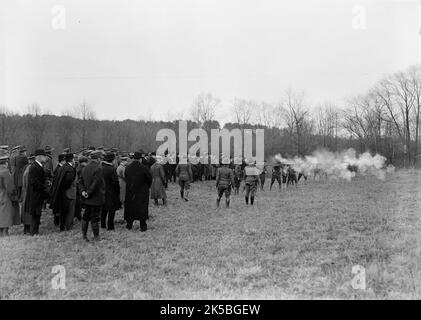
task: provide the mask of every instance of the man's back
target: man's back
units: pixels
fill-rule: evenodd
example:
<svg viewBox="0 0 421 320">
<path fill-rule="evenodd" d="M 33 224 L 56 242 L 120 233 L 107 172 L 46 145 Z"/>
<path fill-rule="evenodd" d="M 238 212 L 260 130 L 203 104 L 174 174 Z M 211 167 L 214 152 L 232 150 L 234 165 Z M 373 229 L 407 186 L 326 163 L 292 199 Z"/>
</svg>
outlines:
<svg viewBox="0 0 421 320">
<path fill-rule="evenodd" d="M 218 168 L 217 175 L 217 179 L 216 183 L 221 186 L 227 186 L 231 184 L 232 186 L 234 183 L 234 179 L 233 170 L 228 167 L 224 167 Z"/>
<path fill-rule="evenodd" d="M 82 171 L 82 176 L 83 190 L 88 193 L 88 198 L 83 200 L 84 203 L 88 205 L 98 206 L 103 204 L 105 199 L 105 185 L 103 177 L 102 170 L 99 164 L 93 161 L 91 161 Z"/>
<path fill-rule="evenodd" d="M 176 169 L 177 175 L 181 178 L 179 179 L 187 180 L 191 180 L 193 175 L 193 174 L 190 162 L 185 164 L 178 164 Z"/>
</svg>

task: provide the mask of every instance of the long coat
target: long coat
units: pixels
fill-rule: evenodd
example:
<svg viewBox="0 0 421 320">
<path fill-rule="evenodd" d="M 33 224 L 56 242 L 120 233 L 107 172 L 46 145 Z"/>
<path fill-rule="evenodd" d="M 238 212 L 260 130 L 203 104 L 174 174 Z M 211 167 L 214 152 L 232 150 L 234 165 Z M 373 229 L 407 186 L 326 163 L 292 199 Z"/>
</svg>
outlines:
<svg viewBox="0 0 421 320">
<path fill-rule="evenodd" d="M 126 191 L 124 211 L 124 218 L 126 221 L 141 220 L 148 220 L 149 190 L 152 183 L 152 176 L 149 169 L 138 161 L 134 161 L 129 165 L 127 166 L 125 171 L 126 187 Z"/>
<path fill-rule="evenodd" d="M 54 167 L 53 158 L 52 160 L 51 156 L 48 156 L 46 161 L 43 167 L 44 169 L 47 186 L 47 191 L 50 195 L 52 186 L 54 171 Z"/>
<path fill-rule="evenodd" d="M 7 228 L 12 226 L 20 224 L 19 206 L 17 194 L 12 177 L 9 171 L 6 167 L 0 167 L 0 228 Z"/>
<path fill-rule="evenodd" d="M 20 202 L 22 184 L 23 174 L 24 169 L 28 163 L 28 159 L 25 155 L 21 154 L 19 154 L 10 159 L 10 161 L 11 171 L 14 183 L 15 188 Z"/>
<path fill-rule="evenodd" d="M 58 170 L 53 182 L 51 190 L 50 207 L 55 212 L 59 212 L 62 206 L 65 199 L 76 199 L 76 186 L 75 182 L 76 176 L 76 171 L 74 167 L 68 163 L 66 163 Z"/>
<path fill-rule="evenodd" d="M 92 161 L 87 164 L 87 165 L 82 171 L 82 176 L 80 180 L 81 192 L 86 191 L 88 194 L 88 198 L 82 197 L 82 204 L 92 206 L 102 206 L 105 201 L 105 183 L 103 177 L 103 173 L 100 164 Z"/>
<path fill-rule="evenodd" d="M 126 183 L 124 175 L 125 169 L 126 167 L 122 164 L 120 164 L 117 168 L 116 170 L 120 188 L 120 202 L 123 203 L 124 203 L 125 199 L 126 187 Z"/>
<path fill-rule="evenodd" d="M 24 225 L 30 225 L 31 223 L 31 215 L 30 215 L 28 210 L 25 210 L 26 197 L 28 185 L 28 179 L 29 171 L 31 166 L 27 165 L 24 171 L 22 182 L 23 180 L 22 189 L 22 205 L 21 220 Z"/>
<path fill-rule="evenodd" d="M 116 171 L 116 169 L 113 164 L 109 164 L 103 161 L 102 168 L 105 185 L 105 202 L 103 208 L 107 211 L 115 211 L 121 208 L 121 204 L 119 195 L 120 191 L 120 188 Z"/>
<path fill-rule="evenodd" d="M 44 200 L 48 199 L 49 195 L 46 189 L 46 180 L 45 173 L 43 167 L 39 165 L 35 160 L 30 166 L 28 177 L 28 185 L 25 202 L 25 210 L 27 210 L 31 216 L 41 216 L 41 210 Z"/>
<path fill-rule="evenodd" d="M 156 162 L 151 166 L 152 181 L 151 190 L 151 194 L 150 198 L 153 199 L 166 199 L 166 195 L 165 186 L 167 182 L 166 181 L 165 171 L 162 165 Z"/>
</svg>

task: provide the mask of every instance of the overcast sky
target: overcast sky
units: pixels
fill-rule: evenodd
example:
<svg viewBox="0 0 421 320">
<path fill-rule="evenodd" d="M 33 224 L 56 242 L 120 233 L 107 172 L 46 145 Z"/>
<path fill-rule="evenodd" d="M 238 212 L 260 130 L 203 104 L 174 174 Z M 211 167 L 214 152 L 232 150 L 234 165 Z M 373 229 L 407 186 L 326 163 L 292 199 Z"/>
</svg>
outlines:
<svg viewBox="0 0 421 320">
<path fill-rule="evenodd" d="M 45 110 L 60 114 L 85 100 L 100 119 L 119 119 L 146 117 L 165 119 L 168 113 L 176 114 L 187 110 L 196 96 L 201 92 L 212 93 L 223 101 L 217 117 L 224 122 L 231 120 L 230 105 L 235 97 L 271 102 L 278 101 L 288 87 L 305 91 L 308 102 L 314 105 L 325 100 L 341 103 L 344 98 L 363 92 L 383 76 L 406 68 L 421 61 L 421 4 L 416 1 L 391 1 L 285 0 L 122 0 L 115 1 L 91 0 L 32 1 L 0 0 L 0 104 L 21 113 L 30 103 L 37 103 Z M 362 16 L 358 5 L 363 5 L 366 11 L 365 29 L 356 29 L 355 24 Z M 60 29 L 59 9 L 53 9 L 57 4 L 65 8 L 65 29 Z"/>
</svg>

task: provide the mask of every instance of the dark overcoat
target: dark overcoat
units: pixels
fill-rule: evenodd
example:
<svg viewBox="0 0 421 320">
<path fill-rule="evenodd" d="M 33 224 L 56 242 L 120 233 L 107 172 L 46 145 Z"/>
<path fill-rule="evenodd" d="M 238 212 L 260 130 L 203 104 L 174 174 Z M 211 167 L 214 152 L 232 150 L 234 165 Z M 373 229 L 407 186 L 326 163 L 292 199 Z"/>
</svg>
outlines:
<svg viewBox="0 0 421 320">
<path fill-rule="evenodd" d="M 19 206 L 17 194 L 12 179 L 11 175 L 9 171 L 6 167 L 2 166 L 0 169 L 0 228 L 8 228 L 14 225 L 20 224 Z"/>
<path fill-rule="evenodd" d="M 23 175 L 22 196 L 21 218 L 23 224 L 26 225 L 30 225 L 32 219 L 30 214 L 25 203 L 26 203 L 26 196 L 28 188 L 28 181 L 29 171 L 31 166 L 28 164 L 25 168 Z"/>
<path fill-rule="evenodd" d="M 15 186 L 17 190 L 17 194 L 19 198 L 19 202 L 23 199 L 20 199 L 21 195 L 21 190 L 23 183 L 23 172 L 25 168 L 28 163 L 28 159 L 25 155 L 21 154 L 18 154 L 18 155 L 10 159 L 12 178 L 13 176 L 13 181 Z"/>
<path fill-rule="evenodd" d="M 103 174 L 105 185 L 105 197 L 104 210 L 109 211 L 115 211 L 121 208 L 121 204 L 119 195 L 120 191 L 120 187 L 116 170 L 116 168 L 110 163 L 103 162 L 102 167 Z"/>
<path fill-rule="evenodd" d="M 103 173 L 100 164 L 92 161 L 87 164 L 87 165 L 82 171 L 82 175 L 80 180 L 81 192 L 86 191 L 88 194 L 88 198 L 82 197 L 82 204 L 92 206 L 102 206 L 105 201 L 105 183 L 103 177 Z"/>
<path fill-rule="evenodd" d="M 144 220 L 148 219 L 149 192 L 152 182 L 152 176 L 149 169 L 138 161 L 134 161 L 125 168 L 126 191 L 124 214 L 124 219 L 127 221 L 140 220 Z"/>
<path fill-rule="evenodd" d="M 25 202 L 25 210 L 28 211 L 31 216 L 37 215 L 37 216 L 41 215 L 41 210 L 44 200 L 48 199 L 49 195 L 46 189 L 46 180 L 45 173 L 43 167 L 35 161 L 30 165 L 28 176 L 28 183 Z"/>
<path fill-rule="evenodd" d="M 66 192 L 72 185 L 76 177 L 76 170 L 68 162 L 60 168 L 56 172 L 53 182 L 52 187 L 50 190 L 51 194 L 50 203 L 50 208 L 53 209 L 53 212 L 59 212 L 63 204 L 63 202 L 66 198 L 68 199 Z"/>
</svg>

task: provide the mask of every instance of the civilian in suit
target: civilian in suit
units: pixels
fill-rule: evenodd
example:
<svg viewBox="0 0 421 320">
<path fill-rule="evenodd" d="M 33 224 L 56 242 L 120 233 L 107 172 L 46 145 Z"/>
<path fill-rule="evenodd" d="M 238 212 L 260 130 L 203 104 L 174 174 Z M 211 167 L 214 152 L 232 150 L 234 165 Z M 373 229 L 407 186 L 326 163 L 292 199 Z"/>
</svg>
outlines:
<svg viewBox="0 0 421 320">
<path fill-rule="evenodd" d="M 90 155 L 91 159 L 87 165 L 82 171 L 82 174 L 80 182 L 81 187 L 82 203 L 84 205 L 85 209 L 82 219 L 82 236 L 85 241 L 89 241 L 87 237 L 87 230 L 90 221 L 94 236 L 94 240 L 99 241 L 99 224 L 101 212 L 101 209 L 105 202 L 105 186 L 102 169 L 100 163 L 102 152 L 98 150 L 99 151 L 93 151 Z"/>
<path fill-rule="evenodd" d="M 134 153 L 134 161 L 127 166 L 125 171 L 126 189 L 124 212 L 124 218 L 127 222 L 127 228 L 131 230 L 134 220 L 140 220 L 140 231 L 145 232 L 147 229 L 146 221 L 149 217 L 148 213 L 149 197 L 149 192 L 152 182 L 152 176 L 149 168 L 142 163 L 142 160 L 144 153 L 140 151 Z"/>
<path fill-rule="evenodd" d="M 107 152 L 104 157 L 102 164 L 102 168 L 105 185 L 105 202 L 102 208 L 101 219 L 101 228 L 107 228 L 107 230 L 114 230 L 114 220 L 115 212 L 121 208 L 120 195 L 120 187 L 119 183 L 116 169 L 114 166 L 113 162 L 115 159 L 115 155 L 111 152 Z"/>
<path fill-rule="evenodd" d="M 65 162 L 59 170 L 55 179 L 52 190 L 50 206 L 53 208 L 53 211 L 59 212 L 59 221 L 60 231 L 68 230 L 72 229 L 75 210 L 76 194 L 76 173 L 74 159 L 74 155 L 71 153 L 65 155 Z"/>
<path fill-rule="evenodd" d="M 34 152 L 35 159 L 34 163 L 31 164 L 28 175 L 28 187 L 25 202 L 25 208 L 31 216 L 31 224 L 30 231 L 31 235 L 35 235 L 39 234 L 39 228 L 41 216 L 42 208 L 44 202 L 49 196 L 46 187 L 46 178 L 44 169 L 43 165 L 47 160 L 47 155 L 43 149 L 39 149 Z"/>
</svg>

